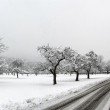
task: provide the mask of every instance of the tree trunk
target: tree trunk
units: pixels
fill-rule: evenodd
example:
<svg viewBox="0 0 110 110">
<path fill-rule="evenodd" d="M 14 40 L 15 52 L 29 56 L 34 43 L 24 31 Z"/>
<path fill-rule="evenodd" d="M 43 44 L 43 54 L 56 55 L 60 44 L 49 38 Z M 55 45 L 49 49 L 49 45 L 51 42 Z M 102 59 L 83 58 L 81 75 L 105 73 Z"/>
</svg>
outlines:
<svg viewBox="0 0 110 110">
<path fill-rule="evenodd" d="M 17 78 L 19 78 L 18 75 L 18 71 L 17 74 Z"/>
<path fill-rule="evenodd" d="M 53 85 L 57 84 L 56 77 L 56 73 L 54 73 L 53 76 Z"/>
<path fill-rule="evenodd" d="M 79 72 L 77 70 L 76 75 L 76 81 L 79 81 Z"/>
<path fill-rule="evenodd" d="M 109 70 L 107 68 L 107 74 L 109 74 Z"/>
<path fill-rule="evenodd" d="M 91 72 L 87 71 L 87 79 L 90 79 L 90 73 Z"/>
</svg>

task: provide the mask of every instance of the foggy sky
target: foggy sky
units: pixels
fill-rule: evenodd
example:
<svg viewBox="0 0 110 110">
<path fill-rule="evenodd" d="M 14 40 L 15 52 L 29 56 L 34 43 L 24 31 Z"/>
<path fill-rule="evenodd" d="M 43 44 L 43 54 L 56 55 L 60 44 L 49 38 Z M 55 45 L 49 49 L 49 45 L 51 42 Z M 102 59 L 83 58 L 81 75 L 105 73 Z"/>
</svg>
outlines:
<svg viewBox="0 0 110 110">
<path fill-rule="evenodd" d="M 108 0 L 0 0 L 0 37 L 3 37 L 3 42 L 8 46 L 8 50 L 4 53 L 5 56 L 14 57 L 24 58 L 29 59 L 34 59 L 39 60 L 39 56 L 37 52 L 37 46 L 45 45 L 49 43 L 52 46 L 62 47 L 69 46 L 78 51 L 79 53 L 84 54 L 90 51 L 90 50 L 94 50 L 97 54 L 102 55 L 103 55 L 106 60 L 110 59 L 110 1 Z"/>
</svg>

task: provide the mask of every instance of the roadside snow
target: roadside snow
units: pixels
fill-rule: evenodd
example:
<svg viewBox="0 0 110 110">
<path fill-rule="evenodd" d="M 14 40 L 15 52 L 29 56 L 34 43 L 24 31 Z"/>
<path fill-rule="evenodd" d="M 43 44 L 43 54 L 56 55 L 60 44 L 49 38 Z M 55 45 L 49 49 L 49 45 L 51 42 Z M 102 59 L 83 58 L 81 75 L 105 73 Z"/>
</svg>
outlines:
<svg viewBox="0 0 110 110">
<path fill-rule="evenodd" d="M 86 79 L 87 76 L 85 75 L 80 75 L 80 81 L 76 82 L 75 79 L 75 75 L 70 76 L 68 75 L 59 75 L 57 76 L 57 80 L 58 84 L 56 85 L 52 85 L 52 79 L 53 81 L 52 75 L 42 75 L 34 76 L 36 75 L 31 75 L 28 77 L 24 75 L 19 77 L 21 78 L 17 79 L 16 76 L 9 75 L 11 76 L 9 76 L 3 75 L 5 76 L 0 76 L 0 110 L 33 110 L 34 107 L 38 105 L 54 98 L 58 98 L 67 94 L 79 91 L 81 89 L 93 84 L 97 83 L 110 77 L 110 75 L 107 75 L 102 74 L 98 75 L 91 75 L 91 79 Z"/>
</svg>

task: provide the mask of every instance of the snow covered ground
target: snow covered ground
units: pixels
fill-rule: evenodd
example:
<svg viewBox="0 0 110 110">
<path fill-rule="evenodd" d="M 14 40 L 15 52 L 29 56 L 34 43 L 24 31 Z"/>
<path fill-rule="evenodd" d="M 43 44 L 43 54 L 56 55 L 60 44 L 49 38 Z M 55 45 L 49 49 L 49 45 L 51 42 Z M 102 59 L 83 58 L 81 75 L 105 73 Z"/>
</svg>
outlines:
<svg viewBox="0 0 110 110">
<path fill-rule="evenodd" d="M 37 76 L 33 75 L 29 75 L 29 77 L 28 77 L 25 75 L 21 76 L 21 74 L 18 80 L 16 77 L 17 76 L 7 75 L 1 75 L 0 78 L 0 110 L 34 110 L 31 108 L 40 104 L 40 103 L 44 103 L 44 102 L 49 100 L 55 98 L 66 95 L 67 94 L 72 92 L 76 92 L 82 88 L 84 88 L 90 85 L 98 82 L 110 77 L 110 75 L 107 75 L 101 74 L 99 75 L 91 75 L 91 79 L 87 79 L 86 77 L 88 76 L 84 75 L 80 75 L 80 81 L 76 82 L 75 79 L 75 75 L 70 75 L 72 76 L 66 75 L 59 75 L 57 76 L 57 80 L 58 84 L 56 85 L 52 85 L 52 81 L 53 79 L 52 75 L 39 75 Z"/>
</svg>

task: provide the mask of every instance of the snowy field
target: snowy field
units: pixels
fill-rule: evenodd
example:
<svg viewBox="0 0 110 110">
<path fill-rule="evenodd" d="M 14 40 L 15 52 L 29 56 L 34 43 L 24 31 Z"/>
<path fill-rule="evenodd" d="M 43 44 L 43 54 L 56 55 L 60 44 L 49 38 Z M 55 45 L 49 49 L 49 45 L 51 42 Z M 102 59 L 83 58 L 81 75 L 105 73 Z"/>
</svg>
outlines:
<svg viewBox="0 0 110 110">
<path fill-rule="evenodd" d="M 106 75 L 103 74 L 99 75 L 90 75 L 91 79 L 86 79 L 87 76 L 85 75 L 80 75 L 80 81 L 76 82 L 75 79 L 75 75 L 58 75 L 57 78 L 57 85 L 52 85 L 52 81 L 53 79 L 52 75 L 39 75 L 37 76 L 33 75 L 29 75 L 29 77 L 28 77 L 25 75 L 19 77 L 19 79 L 16 78 L 16 76 L 9 75 L 1 75 L 0 78 L 0 110 L 33 110 L 29 108 L 31 108 L 40 104 L 40 103 L 44 103 L 44 102 L 54 98 L 59 97 L 63 95 L 65 95 L 72 92 L 76 92 L 82 88 L 84 88 L 95 83 L 99 83 L 98 82 L 110 77 L 110 75 Z"/>
</svg>

